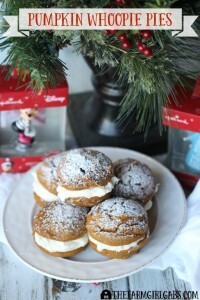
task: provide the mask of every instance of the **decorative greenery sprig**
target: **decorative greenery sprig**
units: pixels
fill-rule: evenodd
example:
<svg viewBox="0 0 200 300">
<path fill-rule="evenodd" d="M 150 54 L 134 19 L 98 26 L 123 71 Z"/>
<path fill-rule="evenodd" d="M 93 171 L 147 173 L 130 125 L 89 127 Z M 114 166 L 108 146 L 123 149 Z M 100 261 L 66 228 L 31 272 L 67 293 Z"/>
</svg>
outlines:
<svg viewBox="0 0 200 300">
<path fill-rule="evenodd" d="M 35 91 L 36 90 L 42 91 L 45 87 L 50 87 L 55 86 L 59 83 L 63 81 L 64 72 L 68 69 L 63 62 L 58 58 L 58 51 L 57 46 L 59 38 L 55 38 L 52 33 L 44 33 L 34 32 L 27 38 L 10 38 L 2 41 L 1 46 L 0 45 L 1 50 L 7 50 L 7 56 L 3 63 L 11 66 L 7 75 L 9 77 L 13 70 L 16 69 L 18 70 L 20 79 L 24 80 L 28 76 L 30 77 L 30 81 L 27 88 L 31 88 Z"/>
</svg>

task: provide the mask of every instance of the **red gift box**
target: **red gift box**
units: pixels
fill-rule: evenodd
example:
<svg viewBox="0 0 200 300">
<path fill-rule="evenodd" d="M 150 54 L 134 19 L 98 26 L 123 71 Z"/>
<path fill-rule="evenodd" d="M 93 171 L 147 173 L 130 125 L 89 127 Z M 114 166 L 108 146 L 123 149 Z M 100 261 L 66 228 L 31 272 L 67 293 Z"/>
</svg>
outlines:
<svg viewBox="0 0 200 300">
<path fill-rule="evenodd" d="M 167 106 L 163 107 L 163 124 L 172 128 L 177 129 L 181 131 L 187 131 L 196 132 L 200 133 L 200 78 L 196 82 L 194 89 L 188 87 L 188 88 L 183 90 L 181 87 L 176 87 L 172 94 L 169 96 L 169 100 Z M 186 186 L 190 188 L 194 187 L 200 178 L 197 174 L 192 174 L 178 170 L 172 169 L 172 170 L 181 182 Z M 177 101 L 175 101 L 173 96 L 175 92 Z M 178 139 L 176 142 L 179 143 Z"/>
<path fill-rule="evenodd" d="M 197 91 L 194 97 L 194 92 L 189 89 L 190 90 L 184 90 L 184 91 L 179 87 L 177 87 L 175 91 L 177 96 L 177 103 L 174 102 L 172 95 L 170 95 L 169 100 L 168 107 L 164 107 L 163 110 L 163 123 L 168 126 L 178 128 L 182 130 L 186 130 L 191 131 L 200 132 L 200 97 L 197 97 Z"/>
<path fill-rule="evenodd" d="M 11 110 L 26 108 L 41 108 L 67 106 L 68 102 L 68 85 L 65 79 L 60 85 L 55 88 L 48 88 L 48 90 L 44 90 L 41 92 L 36 94 L 31 90 L 27 88 L 29 81 L 29 77 L 24 81 L 19 82 L 18 80 L 17 73 L 14 72 L 8 80 L 5 79 L 9 67 L 0 66 L 0 111 Z M 64 73 L 63 76 L 64 79 Z"/>
<path fill-rule="evenodd" d="M 49 88 L 39 93 L 34 92 L 29 88 L 27 88 L 29 82 L 29 78 L 26 78 L 26 80 L 19 82 L 18 77 L 18 72 L 15 70 L 9 79 L 5 79 L 9 66 L 0 66 L 0 111 L 8 111 L 21 109 L 28 108 L 54 108 L 65 109 L 68 104 L 68 86 L 65 78 L 56 88 Z M 43 153 L 34 154 L 39 151 L 35 151 L 35 153 L 30 153 L 30 151 L 23 153 L 16 153 L 16 155 L 10 155 L 2 151 L 3 153 L 0 152 L 0 172 L 25 172 L 46 157 L 53 154 L 57 153 L 62 150 L 60 146 L 55 142 L 55 149 L 52 150 L 52 147 L 47 148 Z M 10 131 L 13 135 L 11 127 L 10 128 Z M 61 121 L 58 117 L 58 122 Z M 62 113 L 63 116 L 67 114 Z M 0 150 L 1 152 L 2 147 L 1 145 Z M 0 130 L 4 130 L 1 127 Z M 47 130 L 51 130 L 49 127 Z"/>
</svg>

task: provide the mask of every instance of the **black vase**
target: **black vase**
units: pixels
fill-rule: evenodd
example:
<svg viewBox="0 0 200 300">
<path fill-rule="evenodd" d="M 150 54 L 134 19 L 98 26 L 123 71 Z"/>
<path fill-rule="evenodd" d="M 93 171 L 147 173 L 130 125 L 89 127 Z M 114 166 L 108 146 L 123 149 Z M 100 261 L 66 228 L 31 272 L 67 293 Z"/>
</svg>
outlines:
<svg viewBox="0 0 200 300">
<path fill-rule="evenodd" d="M 134 124 L 133 120 L 125 125 L 120 123 L 117 119 L 119 114 L 120 104 L 125 94 L 125 87 L 120 87 L 114 75 L 115 70 L 111 70 L 108 74 L 100 75 L 93 75 L 92 80 L 94 87 L 94 92 L 90 100 L 90 105 L 87 105 L 85 112 L 87 123 L 93 130 L 101 135 L 113 137 L 127 137 L 133 135 L 134 128 Z"/>
<path fill-rule="evenodd" d="M 82 95 L 81 100 L 79 95 L 77 99 L 74 95 L 69 106 L 68 113 L 69 119 L 76 139 L 79 146 L 83 147 L 90 146 L 111 146 L 128 148 L 137 150 L 144 153 L 153 154 L 161 153 L 167 151 L 167 143 L 166 132 L 161 136 L 157 125 L 152 125 L 149 130 L 147 138 L 145 138 L 145 133 L 134 133 L 136 126 L 136 119 L 133 117 L 128 123 L 124 124 L 119 123 L 117 120 L 120 108 L 120 104 L 126 92 L 126 88 L 119 85 L 115 68 L 107 68 L 106 73 L 94 65 L 92 59 L 86 58 L 87 62 L 92 69 L 94 74 L 92 80 L 94 87 L 94 92 L 90 95 Z"/>
</svg>

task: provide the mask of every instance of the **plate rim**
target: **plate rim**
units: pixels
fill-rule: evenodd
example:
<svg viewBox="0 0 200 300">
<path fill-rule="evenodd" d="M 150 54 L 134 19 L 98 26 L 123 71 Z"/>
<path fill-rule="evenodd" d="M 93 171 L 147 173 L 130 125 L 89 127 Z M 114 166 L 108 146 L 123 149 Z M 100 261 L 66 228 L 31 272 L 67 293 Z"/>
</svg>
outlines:
<svg viewBox="0 0 200 300">
<path fill-rule="evenodd" d="M 70 278 L 59 276 L 52 274 L 46 272 L 36 267 L 26 260 L 21 257 L 19 253 L 16 252 L 12 244 L 9 240 L 6 232 L 5 225 L 6 211 L 9 204 L 9 199 L 11 198 L 18 186 L 18 184 L 16 185 L 10 194 L 6 202 L 3 213 L 3 231 L 8 245 L 11 250 L 18 259 L 27 266 L 33 270 L 45 276 L 58 280 L 73 282 L 80 283 L 105 282 L 107 282 L 127 277 L 142 270 L 146 268 L 153 262 L 166 252 L 177 237 L 182 229 L 185 222 L 186 217 L 187 207 L 186 198 L 183 190 L 179 182 L 171 171 L 158 161 L 151 157 L 147 155 L 131 149 L 115 147 L 99 146 L 100 147 L 83 147 L 88 148 L 95 149 L 99 151 L 103 150 L 118 151 L 127 151 L 131 153 L 135 153 L 145 157 L 147 159 L 155 163 L 167 172 L 176 182 L 179 186 L 179 188 L 182 194 L 183 204 L 183 213 L 179 227 L 176 233 L 165 248 L 156 256 L 147 263 L 129 272 L 108 278 L 96 279 L 87 279 L 87 280 L 76 278 Z M 21 177 L 19 182 L 36 168 L 40 163 L 32 168 Z M 98 262 L 101 263 L 106 263 L 104 262 Z M 75 262 L 78 263 L 80 262 Z"/>
</svg>

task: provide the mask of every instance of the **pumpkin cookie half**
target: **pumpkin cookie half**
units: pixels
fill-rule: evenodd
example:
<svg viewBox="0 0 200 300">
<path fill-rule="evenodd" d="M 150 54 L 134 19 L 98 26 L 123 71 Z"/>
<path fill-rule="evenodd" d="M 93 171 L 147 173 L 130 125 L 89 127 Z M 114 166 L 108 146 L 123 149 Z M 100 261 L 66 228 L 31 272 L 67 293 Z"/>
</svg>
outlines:
<svg viewBox="0 0 200 300">
<path fill-rule="evenodd" d="M 149 231 L 147 214 L 144 208 L 134 200 L 119 198 L 112 198 L 104 201 L 91 209 L 90 213 L 87 216 L 87 221 L 86 225 L 88 233 L 89 241 L 90 246 L 97 252 L 110 258 L 127 258 L 134 254 L 136 254 L 141 247 L 145 245 L 149 237 Z"/>
<path fill-rule="evenodd" d="M 155 195 L 158 190 L 158 185 L 153 174 L 151 170 L 148 166 L 144 164 L 139 161 L 132 159 L 129 158 L 117 161 L 114 165 L 114 170 L 115 174 L 119 179 L 118 183 L 115 186 L 113 190 L 113 196 L 136 200 L 147 210 L 151 209 L 153 203 L 152 201 Z"/>
<path fill-rule="evenodd" d="M 34 197 L 36 201 L 42 208 L 51 202 L 56 201 L 58 200 L 58 196 L 57 189 L 58 183 L 57 178 L 56 169 L 62 158 L 64 154 L 63 153 L 57 155 L 51 156 L 45 159 L 39 166 L 37 170 L 33 175 L 34 176 L 33 189 Z"/>
<path fill-rule="evenodd" d="M 113 174 L 113 165 L 111 161 L 107 156 L 100 152 L 94 150 L 81 148 L 69 151 L 68 151 L 61 161 L 57 169 L 57 177 L 59 181 L 59 185 L 57 189 L 59 198 L 64 201 L 66 199 L 80 206 L 91 207 L 108 198 L 113 190 L 114 186 L 118 180 Z"/>
<path fill-rule="evenodd" d="M 52 203 L 45 207 L 41 209 L 34 219 L 33 226 L 33 236 L 36 243 L 39 248 L 44 252 L 53 256 L 62 257 L 67 257 L 72 256 L 80 252 L 87 246 L 88 242 L 88 236 L 86 230 L 86 219 L 87 209 L 83 207 L 79 207 L 69 202 L 64 202 L 58 201 Z"/>
</svg>

